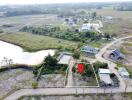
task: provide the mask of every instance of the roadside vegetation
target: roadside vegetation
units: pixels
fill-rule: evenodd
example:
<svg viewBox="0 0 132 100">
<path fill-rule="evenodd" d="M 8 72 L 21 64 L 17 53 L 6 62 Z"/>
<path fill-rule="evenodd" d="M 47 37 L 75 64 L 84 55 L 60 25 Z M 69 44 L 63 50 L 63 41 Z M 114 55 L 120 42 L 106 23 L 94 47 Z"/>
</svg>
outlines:
<svg viewBox="0 0 132 100">
<path fill-rule="evenodd" d="M 93 66 L 95 70 L 95 73 L 98 74 L 99 67 L 100 68 L 107 69 L 108 68 L 108 64 L 107 63 L 103 63 L 99 61 L 95 61 L 97 62 L 93 63 Z"/>
<path fill-rule="evenodd" d="M 126 93 L 128 94 L 124 93 L 112 93 L 106 94 L 108 93 L 102 94 L 97 93 L 96 95 L 94 94 L 87 94 L 89 95 L 84 94 L 80 95 L 76 94 L 77 95 L 72 95 L 58 96 L 57 95 L 53 96 L 43 96 L 39 95 L 35 96 L 25 96 L 21 98 L 17 99 L 20 100 L 33 100 L 31 99 L 39 100 L 43 99 L 46 100 L 44 99 L 48 100 L 52 100 L 50 99 L 55 100 L 64 100 L 68 98 L 72 98 L 72 100 L 83 100 L 81 99 L 86 100 L 112 100 L 110 99 L 117 100 L 131 100 L 132 98 L 132 93 Z M 37 98 L 39 99 L 36 99 Z"/>
</svg>

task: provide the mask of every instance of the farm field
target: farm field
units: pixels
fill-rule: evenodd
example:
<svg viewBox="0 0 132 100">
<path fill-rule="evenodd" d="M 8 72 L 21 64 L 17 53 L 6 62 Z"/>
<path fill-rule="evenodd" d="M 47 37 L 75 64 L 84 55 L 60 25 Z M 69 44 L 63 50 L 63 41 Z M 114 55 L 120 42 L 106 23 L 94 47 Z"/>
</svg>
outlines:
<svg viewBox="0 0 132 100">
<path fill-rule="evenodd" d="M 96 9 L 91 10 L 97 12 L 98 15 L 105 16 L 111 16 L 116 18 L 127 19 L 129 18 L 132 19 L 132 12 L 130 11 L 118 11 L 114 10 L 111 8 L 105 8 L 101 9 L 98 9 L 100 10 Z"/>
<path fill-rule="evenodd" d="M 127 35 L 131 35 L 132 33 L 132 21 L 129 19 L 124 19 L 126 20 L 122 19 L 114 19 L 114 20 L 107 22 L 102 23 L 104 24 L 104 26 L 101 30 L 105 33 L 115 34 L 119 37 L 122 37 Z"/>
<path fill-rule="evenodd" d="M 0 23 L 1 21 L 0 25 L 0 29 L 4 30 L 6 32 L 18 32 L 22 27 L 27 26 L 42 26 L 48 24 L 48 25 L 50 24 L 54 25 L 58 25 L 63 23 L 63 20 L 61 19 L 58 20 L 57 17 L 57 15 L 51 14 L 45 14 L 43 15 L 32 15 L 20 16 L 8 17 L 0 18 Z M 12 25 L 12 27 L 3 27 L 3 25 Z"/>
<path fill-rule="evenodd" d="M 54 49 L 61 48 L 66 49 L 64 48 L 72 49 L 76 48 L 78 44 L 77 42 L 70 41 L 59 39 L 46 36 L 35 35 L 28 33 L 15 33 L 11 34 L 0 34 L 0 40 L 1 40 L 15 44 L 20 46 L 26 51 L 36 51 L 44 49 Z"/>
</svg>

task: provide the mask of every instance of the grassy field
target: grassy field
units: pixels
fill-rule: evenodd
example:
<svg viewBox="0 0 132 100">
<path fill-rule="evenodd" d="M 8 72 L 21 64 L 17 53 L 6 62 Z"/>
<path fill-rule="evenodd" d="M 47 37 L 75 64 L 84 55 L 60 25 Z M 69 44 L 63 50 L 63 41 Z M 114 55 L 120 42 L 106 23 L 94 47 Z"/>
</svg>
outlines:
<svg viewBox="0 0 132 100">
<path fill-rule="evenodd" d="M 20 29 L 24 26 L 43 26 L 48 24 L 49 26 L 49 24 L 52 25 L 59 25 L 63 23 L 63 20 L 61 19 L 57 19 L 57 15 L 53 14 L 45 14 L 41 15 L 30 15 L 20 16 L 6 17 L 0 18 L 0 23 L 1 21 L 0 25 L 0 29 L 4 30 L 6 32 L 16 32 L 20 30 L 18 29 Z M 2 25 L 6 25 L 5 24 L 13 25 L 13 27 L 2 27 Z"/>
<path fill-rule="evenodd" d="M 132 18 L 132 11 L 117 11 L 112 9 L 106 8 L 102 9 L 96 10 L 98 9 L 91 10 L 97 12 L 98 15 L 105 16 L 112 16 L 112 17 L 125 19 Z"/>
<path fill-rule="evenodd" d="M 114 20 L 109 22 L 104 22 L 103 25 L 104 23 L 104 27 L 101 29 L 103 32 L 113 34 L 114 33 L 118 35 L 116 36 L 121 36 L 128 35 L 132 33 L 132 20 L 131 22 L 128 18 L 127 20 L 119 19 L 121 20 L 115 19 Z"/>
<path fill-rule="evenodd" d="M 64 49 L 66 48 L 71 49 L 76 48 L 78 43 L 76 42 L 68 41 L 60 39 L 48 37 L 49 36 L 43 36 L 35 35 L 28 33 L 15 33 L 13 34 L 0 34 L 0 40 L 2 40 L 18 45 L 24 48 L 25 51 L 35 51 L 45 49 L 64 48 Z"/>
</svg>

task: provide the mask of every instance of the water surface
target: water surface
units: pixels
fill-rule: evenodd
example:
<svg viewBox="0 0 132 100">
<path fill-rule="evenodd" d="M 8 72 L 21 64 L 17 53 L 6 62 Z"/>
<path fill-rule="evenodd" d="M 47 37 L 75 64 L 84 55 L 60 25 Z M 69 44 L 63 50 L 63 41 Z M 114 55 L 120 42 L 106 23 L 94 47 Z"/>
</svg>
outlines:
<svg viewBox="0 0 132 100">
<path fill-rule="evenodd" d="M 0 42 L 0 65 L 5 65 L 6 63 L 5 58 L 4 60 L 5 56 L 8 60 L 10 59 L 12 60 L 14 64 L 24 64 L 33 65 L 41 63 L 48 54 L 53 55 L 54 55 L 55 50 L 50 50 L 52 49 L 48 50 L 43 50 L 35 52 L 24 52 L 22 48 L 13 44 L 1 41 Z"/>
</svg>

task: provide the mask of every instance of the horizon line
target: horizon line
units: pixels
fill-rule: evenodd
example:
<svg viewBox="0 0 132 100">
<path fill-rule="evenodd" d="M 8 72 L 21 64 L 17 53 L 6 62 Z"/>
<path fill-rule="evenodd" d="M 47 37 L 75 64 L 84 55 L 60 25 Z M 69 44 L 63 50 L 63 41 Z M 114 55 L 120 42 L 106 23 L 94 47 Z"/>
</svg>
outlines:
<svg viewBox="0 0 132 100">
<path fill-rule="evenodd" d="M 132 2 L 132 1 L 128 0 L 129 1 L 95 1 L 81 2 L 64 2 L 58 3 L 60 2 L 54 3 L 56 2 L 50 3 L 31 3 L 23 4 L 25 3 L 21 4 L 0 4 L 0 6 L 16 6 L 19 5 L 17 6 L 22 5 L 20 6 L 24 5 L 22 6 L 27 5 L 48 5 L 61 4 L 73 4 L 86 3 L 115 3 L 128 2 Z"/>
</svg>

